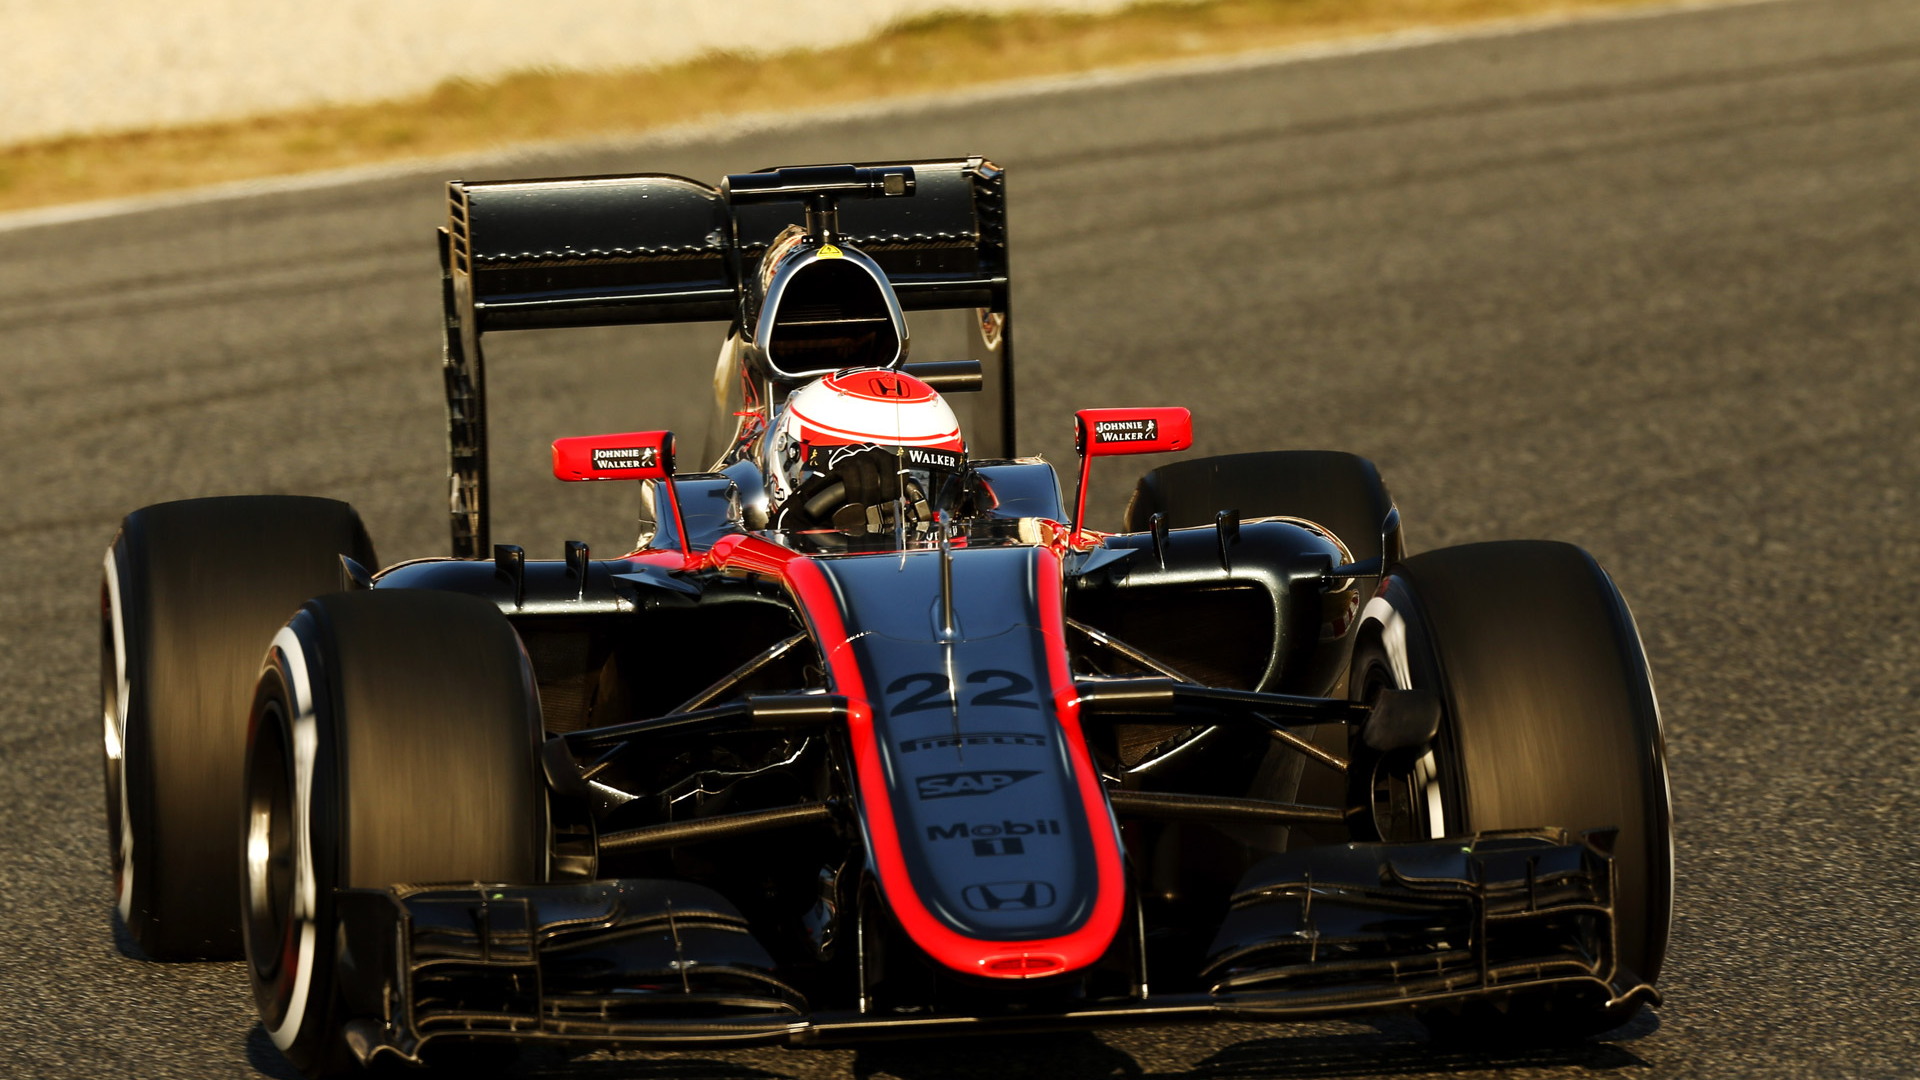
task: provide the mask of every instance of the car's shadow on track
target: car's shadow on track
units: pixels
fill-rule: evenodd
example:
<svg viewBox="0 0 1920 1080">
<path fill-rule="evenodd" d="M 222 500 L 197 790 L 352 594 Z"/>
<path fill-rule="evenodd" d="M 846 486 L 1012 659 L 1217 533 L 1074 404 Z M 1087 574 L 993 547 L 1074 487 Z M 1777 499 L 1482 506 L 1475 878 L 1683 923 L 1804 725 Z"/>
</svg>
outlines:
<svg viewBox="0 0 1920 1080">
<path fill-rule="evenodd" d="M 1306 1080 L 1332 1077 L 1445 1075 L 1516 1068 L 1605 1070 L 1648 1067 L 1648 1063 L 1624 1044 L 1656 1031 L 1658 1019 L 1645 1014 L 1603 1040 L 1565 1046 L 1505 1048 L 1453 1047 L 1431 1041 L 1420 1026 L 1409 1019 L 1389 1018 L 1373 1023 L 1374 1033 L 1282 1035 L 1230 1043 L 1183 1071 L 1147 1070 L 1130 1054 L 1089 1034 L 997 1038 L 990 1044 L 956 1041 L 943 1047 L 917 1042 L 861 1049 L 854 1065 L 855 1080 L 1109 1080 Z"/>
<path fill-rule="evenodd" d="M 109 916 L 114 947 L 121 956 L 143 962 L 152 963 L 156 961 L 139 946 L 117 910 L 110 910 Z"/>
<path fill-rule="evenodd" d="M 1100 1040 L 1092 1032 L 1048 1035 L 993 1036 L 984 1038 L 913 1041 L 862 1047 L 856 1055 L 853 1068 L 855 1080 L 1091 1080 L 1095 1078 L 1140 1078 L 1145 1072 L 1131 1055 Z"/>
<path fill-rule="evenodd" d="M 1441 1076 L 1518 1068 L 1602 1071 L 1650 1066 L 1626 1045 L 1658 1030 L 1658 1017 L 1645 1012 L 1632 1023 L 1600 1040 L 1568 1046 L 1490 1048 L 1449 1046 L 1429 1040 L 1420 1025 L 1409 1019 L 1388 1017 L 1370 1022 L 1371 1032 L 1286 1035 L 1230 1043 L 1182 1071 L 1148 1071 L 1131 1054 L 1089 1033 L 914 1040 L 860 1047 L 850 1063 L 854 1080 L 1301 1080 L 1369 1076 Z M 777 1057 L 763 1064 L 679 1055 L 652 1057 L 637 1053 L 582 1059 L 555 1048 L 528 1047 L 518 1053 L 467 1055 L 436 1070 L 390 1069 L 376 1075 L 473 1080 L 495 1076 L 537 1080 L 792 1080 L 822 1075 L 819 1060 L 788 1071 Z M 301 1080 L 258 1026 L 248 1038 L 248 1062 L 263 1075 L 278 1080 Z"/>
<path fill-rule="evenodd" d="M 299 1072 L 280 1053 L 263 1027 L 255 1025 L 248 1034 L 246 1046 L 246 1057 L 249 1065 L 260 1074 L 273 1080 L 303 1080 Z"/>
<path fill-rule="evenodd" d="M 1625 1068 L 1648 1068 L 1650 1063 L 1617 1042 L 1591 1042 L 1570 1046 L 1495 1049 L 1451 1047 L 1432 1042 L 1421 1036 L 1390 1037 L 1388 1041 L 1363 1036 L 1308 1036 L 1250 1040 L 1225 1046 L 1183 1073 L 1150 1074 L 1152 1080 L 1303 1080 L 1310 1078 L 1361 1076 L 1439 1076 L 1520 1068 L 1604 1071 Z"/>
</svg>

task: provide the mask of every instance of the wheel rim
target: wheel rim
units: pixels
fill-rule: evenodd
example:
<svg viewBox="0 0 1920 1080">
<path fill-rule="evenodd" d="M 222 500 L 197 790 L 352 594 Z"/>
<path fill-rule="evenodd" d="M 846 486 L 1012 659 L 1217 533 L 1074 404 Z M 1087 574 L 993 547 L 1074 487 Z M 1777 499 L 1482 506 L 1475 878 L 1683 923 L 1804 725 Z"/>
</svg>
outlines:
<svg viewBox="0 0 1920 1080">
<path fill-rule="evenodd" d="M 260 717 L 249 767 L 247 798 L 246 869 L 246 947 L 257 985 L 267 989 L 260 1002 L 263 1019 L 270 1029 L 284 1020 L 293 992 L 293 978 L 298 968 L 298 922 L 293 909 L 295 862 L 293 835 L 293 763 L 284 712 L 278 700 L 268 701 Z"/>
<path fill-rule="evenodd" d="M 1372 799 L 1373 822 L 1378 837 L 1385 842 L 1426 841 L 1465 831 L 1465 816 L 1456 793 L 1450 788 L 1445 764 L 1449 756 L 1450 732 L 1444 715 L 1433 743 L 1417 758 L 1402 753 L 1377 763 L 1369 783 Z M 1398 671 L 1412 671 L 1408 656 L 1376 655 L 1368 657 L 1359 673 L 1359 701 L 1371 706 L 1384 690 L 1406 688 Z M 1390 639 L 1379 643 L 1383 654 L 1391 648 Z"/>
<path fill-rule="evenodd" d="M 134 880 L 134 839 L 125 755 L 129 700 L 126 639 L 119 588 L 119 577 L 114 553 L 110 548 L 105 559 L 101 603 L 103 769 L 116 910 L 124 923 L 131 921 Z"/>
<path fill-rule="evenodd" d="M 270 668 L 258 708 L 248 762 L 245 849 L 245 942 L 261 1023 L 279 1050 L 288 1050 L 300 1036 L 314 992 L 320 897 L 312 839 L 314 780 L 318 738 L 303 651 L 292 627 L 283 627 L 269 652 Z"/>
</svg>

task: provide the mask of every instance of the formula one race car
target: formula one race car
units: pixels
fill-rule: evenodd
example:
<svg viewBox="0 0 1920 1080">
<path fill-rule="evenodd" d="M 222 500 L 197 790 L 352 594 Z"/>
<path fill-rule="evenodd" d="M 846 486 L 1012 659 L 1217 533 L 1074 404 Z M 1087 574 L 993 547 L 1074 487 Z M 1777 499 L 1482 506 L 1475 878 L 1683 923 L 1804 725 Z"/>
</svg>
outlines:
<svg viewBox="0 0 1920 1080">
<path fill-rule="evenodd" d="M 1611 1028 L 1653 1001 L 1670 922 L 1671 856 L 1662 729 L 1629 608 L 1594 559 L 1568 544 L 1506 541 L 1406 555 L 1397 509 L 1371 463 L 1343 452 L 1293 450 L 1185 459 L 1144 474 L 1117 533 L 1084 527 L 1086 479 L 1094 458 L 1188 449 L 1192 426 L 1184 408 L 1092 409 L 1076 415 L 1080 470 L 1074 502 L 1044 460 L 1016 457 L 1003 171 L 980 159 L 777 169 L 729 176 L 717 188 L 665 174 L 454 185 L 443 248 L 453 554 L 380 569 L 355 511 L 328 499 L 252 495 L 161 504 L 129 514 L 106 557 L 102 601 L 107 799 L 121 918 L 154 958 L 245 956 L 265 1031 L 299 1070 L 314 1076 L 490 1039 L 600 1046 L 830 1042 L 983 1029 L 1055 1029 L 1162 1019 L 1309 1018 L 1400 1008 L 1450 1036 L 1574 1038 Z M 560 438 L 552 462 L 561 481 L 639 481 L 642 535 L 635 551 L 604 560 L 573 540 L 550 562 L 489 538 L 483 334 L 519 328 L 714 319 L 731 323 L 716 382 L 720 432 L 696 473 L 679 471 L 671 432 Z M 905 310 L 966 310 L 973 358 L 910 364 Z M 970 441 L 946 395 L 968 396 Z"/>
</svg>

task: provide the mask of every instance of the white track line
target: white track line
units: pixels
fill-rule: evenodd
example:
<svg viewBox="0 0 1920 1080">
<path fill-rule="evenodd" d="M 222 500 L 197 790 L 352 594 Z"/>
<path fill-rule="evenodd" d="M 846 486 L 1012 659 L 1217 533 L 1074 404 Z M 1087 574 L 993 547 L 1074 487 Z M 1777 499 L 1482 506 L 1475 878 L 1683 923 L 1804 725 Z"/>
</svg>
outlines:
<svg viewBox="0 0 1920 1080">
<path fill-rule="evenodd" d="M 1460 27 L 1415 29 L 1269 49 L 994 83 L 960 91 L 910 95 L 823 109 L 737 114 L 632 136 L 527 143 L 496 151 L 472 152 L 218 184 L 179 191 L 0 213 L 0 232 L 96 220 L 161 210 L 417 176 L 443 176 L 498 171 L 512 163 L 573 152 L 616 152 L 673 146 L 816 124 L 909 115 L 958 106 L 1071 93 L 1186 76 L 1214 74 L 1432 46 L 1453 42 L 1524 35 L 1574 24 L 1636 21 L 1707 10 L 1789 2 L 1785 0 L 1679 0 L 1645 7 L 1561 12 L 1489 21 Z"/>
</svg>

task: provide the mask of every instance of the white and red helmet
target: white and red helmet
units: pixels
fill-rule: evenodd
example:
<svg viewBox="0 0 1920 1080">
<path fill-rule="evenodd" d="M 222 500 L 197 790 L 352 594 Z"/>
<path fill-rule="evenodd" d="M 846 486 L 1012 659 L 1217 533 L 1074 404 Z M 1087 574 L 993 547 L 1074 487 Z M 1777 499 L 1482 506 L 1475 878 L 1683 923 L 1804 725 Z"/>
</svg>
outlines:
<svg viewBox="0 0 1920 1080">
<path fill-rule="evenodd" d="M 776 527 L 786 529 L 833 529 L 853 535 L 883 535 L 901 530 L 921 536 L 931 524 L 934 511 L 956 507 L 964 487 L 966 447 L 954 411 L 931 386 L 909 374 L 879 367 L 843 370 L 804 385 L 789 396 L 767 432 L 765 467 Z"/>
</svg>

